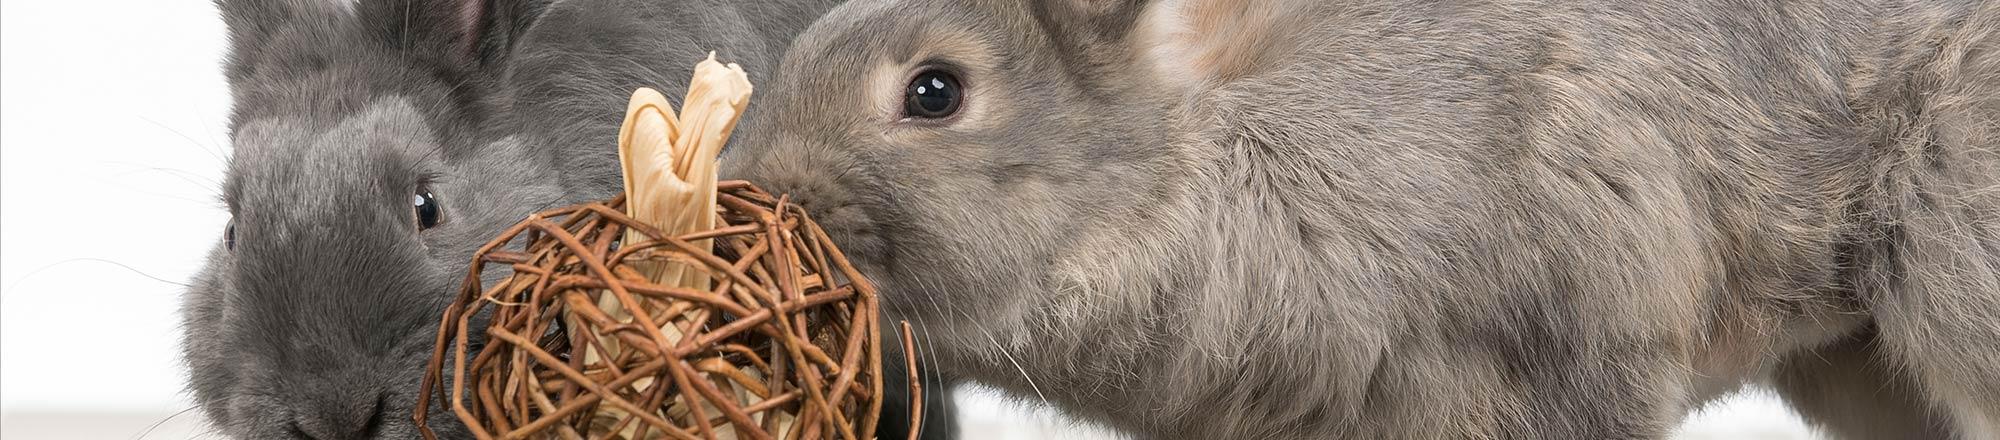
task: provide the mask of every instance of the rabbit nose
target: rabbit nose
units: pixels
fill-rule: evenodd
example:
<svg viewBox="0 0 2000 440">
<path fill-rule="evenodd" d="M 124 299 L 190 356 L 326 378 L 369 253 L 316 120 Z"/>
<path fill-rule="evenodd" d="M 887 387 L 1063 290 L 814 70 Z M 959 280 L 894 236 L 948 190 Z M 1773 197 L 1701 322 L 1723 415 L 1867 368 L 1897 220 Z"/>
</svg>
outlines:
<svg viewBox="0 0 2000 440">
<path fill-rule="evenodd" d="M 837 200 L 831 200 L 838 185 L 832 173 L 822 171 L 823 167 L 831 166 L 818 157 L 807 153 L 816 150 L 788 143 L 781 148 L 743 151 L 733 156 L 726 156 L 722 162 L 721 175 L 731 179 L 742 179 L 750 181 L 772 194 L 785 196 L 791 203 L 806 209 L 816 216 L 815 208 L 836 204 Z"/>
<path fill-rule="evenodd" d="M 386 393 L 344 395 L 339 390 L 319 398 L 336 399 L 332 401 L 323 400 L 312 406 L 313 411 L 294 414 L 290 430 L 293 436 L 311 440 L 352 440 L 372 438 L 384 422 L 384 411 L 387 397 Z"/>
</svg>

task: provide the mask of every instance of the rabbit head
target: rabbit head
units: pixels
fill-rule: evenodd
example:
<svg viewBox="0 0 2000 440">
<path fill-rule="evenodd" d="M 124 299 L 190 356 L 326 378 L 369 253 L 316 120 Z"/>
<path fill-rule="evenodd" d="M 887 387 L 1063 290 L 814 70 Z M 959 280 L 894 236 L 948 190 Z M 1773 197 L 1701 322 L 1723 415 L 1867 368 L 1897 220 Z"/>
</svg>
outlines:
<svg viewBox="0 0 2000 440">
<path fill-rule="evenodd" d="M 489 101 L 510 39 L 529 15 L 527 6 L 471 0 L 231 1 L 218 3 L 230 30 L 231 47 L 226 72 L 236 101 L 230 123 L 232 150 L 222 197 L 233 218 L 189 288 L 184 304 L 185 352 L 193 398 L 221 432 L 239 438 L 361 439 L 414 437 L 411 411 L 418 397 L 417 382 L 434 340 L 438 317 L 462 280 L 472 251 L 497 231 L 561 196 L 544 164 L 521 141 L 483 139 L 478 126 L 494 111 Z"/>
</svg>

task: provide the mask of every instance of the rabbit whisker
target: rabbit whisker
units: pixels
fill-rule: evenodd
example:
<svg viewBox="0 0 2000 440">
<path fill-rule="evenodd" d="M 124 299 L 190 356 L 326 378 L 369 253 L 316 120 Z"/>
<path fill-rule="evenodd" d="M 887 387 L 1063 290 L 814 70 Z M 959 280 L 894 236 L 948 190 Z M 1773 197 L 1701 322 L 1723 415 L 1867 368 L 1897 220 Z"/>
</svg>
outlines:
<svg viewBox="0 0 2000 440">
<path fill-rule="evenodd" d="M 32 271 L 7 286 L 5 290 L 12 291 L 24 282 L 45 271 L 63 265 L 80 262 L 95 262 L 108 264 L 125 269 L 133 273 L 153 280 L 186 288 L 188 284 L 169 280 L 146 273 L 128 265 L 107 259 L 90 257 L 79 257 L 55 262 Z"/>
<path fill-rule="evenodd" d="M 211 143 L 206 144 L 196 140 L 190 136 L 163 123 L 144 116 L 134 116 L 139 119 L 171 133 L 183 139 L 220 163 L 225 165 L 229 162 L 226 157 L 226 153 L 220 153 L 221 149 L 217 148 L 212 148 L 213 140 L 211 137 Z"/>
<path fill-rule="evenodd" d="M 144 440 L 154 432 L 167 423 L 173 420 L 192 413 L 197 408 L 193 407 L 189 407 L 176 412 L 158 420 L 147 426 L 143 431 L 131 438 L 134 440 Z"/>
</svg>

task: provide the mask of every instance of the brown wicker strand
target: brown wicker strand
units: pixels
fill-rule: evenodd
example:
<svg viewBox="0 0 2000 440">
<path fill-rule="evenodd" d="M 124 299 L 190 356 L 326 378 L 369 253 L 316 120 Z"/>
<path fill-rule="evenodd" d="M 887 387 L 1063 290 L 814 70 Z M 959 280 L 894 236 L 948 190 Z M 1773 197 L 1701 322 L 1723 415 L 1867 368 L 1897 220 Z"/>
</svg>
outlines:
<svg viewBox="0 0 2000 440">
<path fill-rule="evenodd" d="M 875 290 L 800 209 L 743 181 L 719 182 L 717 228 L 672 238 L 623 214 L 624 197 L 543 211 L 512 227 L 476 252 L 461 290 L 442 318 L 414 416 L 426 439 L 436 439 L 426 419 L 434 402 L 444 405 L 478 439 L 738 439 L 873 440 L 882 401 L 880 325 Z M 714 283 L 709 291 L 653 284 L 627 263 L 672 261 L 705 272 Z M 631 314 L 622 319 L 597 308 L 606 294 Z M 907 350 L 913 405 L 921 402 L 913 352 Z M 646 238 L 637 243 L 620 242 L 628 229 Z M 692 243 L 712 239 L 713 249 L 697 249 Z M 912 339 L 904 324 L 904 344 Z M 597 357 L 586 365 L 584 352 Z"/>
</svg>

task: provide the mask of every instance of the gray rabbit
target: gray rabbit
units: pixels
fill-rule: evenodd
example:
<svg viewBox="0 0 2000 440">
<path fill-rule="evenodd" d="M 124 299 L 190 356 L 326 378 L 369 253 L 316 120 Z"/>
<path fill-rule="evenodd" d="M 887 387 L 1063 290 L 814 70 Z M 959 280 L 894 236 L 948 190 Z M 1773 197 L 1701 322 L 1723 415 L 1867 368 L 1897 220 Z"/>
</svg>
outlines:
<svg viewBox="0 0 2000 440">
<path fill-rule="evenodd" d="M 2000 438 L 2000 1 L 1896 0 L 1635 2 L 1606 0 L 1397 1 L 1378 0 L 857 0 L 835 8 L 798 38 L 723 162 L 725 176 L 752 179 L 808 208 L 882 288 L 888 315 L 918 323 L 943 369 L 1150 439 L 1664 438 L 1689 410 L 1748 383 L 1770 383 L 1827 433 L 1846 438 Z"/>
<path fill-rule="evenodd" d="M 416 438 L 411 413 L 444 306 L 457 290 L 473 251 L 501 230 L 540 209 L 614 194 L 619 186 L 612 142 L 625 97 L 637 86 L 684 90 L 692 63 L 710 49 L 762 76 L 795 34 L 835 3 L 831 0 L 744 3 L 631 1 L 332 0 L 300 1 L 225 0 L 218 3 L 231 33 L 227 74 L 235 101 L 230 124 L 233 149 L 223 196 L 233 218 L 187 293 L 183 309 L 191 395 L 221 434 L 248 439 L 313 439 Z M 433 427 L 450 439 L 469 435 L 440 409 Z M 947 437 L 952 424 L 934 421 L 930 439 Z"/>
</svg>

